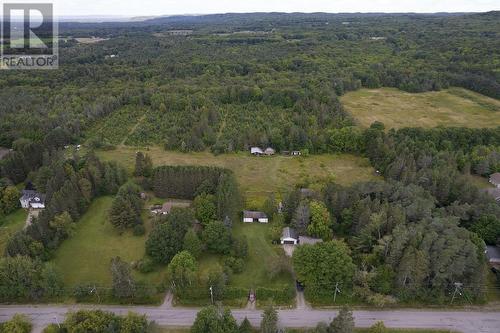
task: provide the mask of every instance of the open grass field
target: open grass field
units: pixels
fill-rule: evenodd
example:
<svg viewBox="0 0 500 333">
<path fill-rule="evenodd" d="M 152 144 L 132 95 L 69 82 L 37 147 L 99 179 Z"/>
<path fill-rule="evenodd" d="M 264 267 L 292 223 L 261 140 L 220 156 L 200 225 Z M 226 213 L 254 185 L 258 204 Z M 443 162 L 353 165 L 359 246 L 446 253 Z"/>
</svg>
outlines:
<svg viewBox="0 0 500 333">
<path fill-rule="evenodd" d="M 347 111 L 352 114 L 362 127 L 368 127 L 375 121 L 383 122 L 387 129 L 409 127 L 424 127 L 428 128 L 436 126 L 482 128 L 495 127 L 500 125 L 500 101 L 460 88 L 452 88 L 436 92 L 414 93 L 409 93 L 393 88 L 381 88 L 379 89 L 363 89 L 345 94 L 341 100 Z"/>
<path fill-rule="evenodd" d="M 0 255 L 4 254 L 5 247 L 10 236 L 24 227 L 27 216 L 27 211 L 23 209 L 19 209 L 16 211 L 6 216 L 0 218 Z"/>
<path fill-rule="evenodd" d="M 235 174 L 242 190 L 245 194 L 248 208 L 261 205 L 269 193 L 283 192 L 296 184 L 306 183 L 313 184 L 330 178 L 343 185 L 348 185 L 358 182 L 378 179 L 367 159 L 346 154 L 338 155 L 316 155 L 295 158 L 285 156 L 263 157 L 254 157 L 247 153 L 240 153 L 220 155 L 216 156 L 208 152 L 186 153 L 166 151 L 158 147 L 150 147 L 148 153 L 152 158 L 155 166 L 162 165 L 212 165 L 231 169 Z M 132 171 L 135 163 L 135 153 L 139 148 L 120 146 L 115 150 L 98 152 L 98 156 L 104 160 L 111 160 L 119 162 Z"/>
<path fill-rule="evenodd" d="M 119 256 L 128 263 L 143 258 L 145 250 L 144 242 L 147 236 L 133 236 L 130 231 L 120 235 L 107 220 L 107 215 L 113 199 L 112 197 L 102 197 L 94 200 L 86 214 L 79 220 L 75 234 L 72 238 L 65 240 L 57 251 L 53 261 L 58 269 L 62 272 L 65 284 L 70 288 L 82 283 L 96 283 L 107 286 L 111 286 L 111 275 L 109 268 L 111 258 Z M 136 277 L 157 284 L 161 279 L 162 271 L 145 275 L 135 272 Z M 146 221 L 146 230 L 150 229 L 150 223 Z"/>
</svg>

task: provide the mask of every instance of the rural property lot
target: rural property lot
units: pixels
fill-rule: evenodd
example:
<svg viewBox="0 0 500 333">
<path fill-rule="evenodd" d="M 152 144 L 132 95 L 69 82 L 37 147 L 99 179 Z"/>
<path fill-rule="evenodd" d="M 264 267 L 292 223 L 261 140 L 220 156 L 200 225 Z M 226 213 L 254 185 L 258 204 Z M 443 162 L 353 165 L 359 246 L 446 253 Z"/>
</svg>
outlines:
<svg viewBox="0 0 500 333">
<path fill-rule="evenodd" d="M 369 127 L 373 122 L 378 121 L 384 123 L 387 129 L 409 127 L 437 127 L 435 126 L 482 128 L 495 127 L 500 125 L 500 101 L 460 88 L 452 88 L 436 92 L 410 93 L 392 88 L 382 88 L 378 89 L 363 89 L 348 93 L 340 99 L 348 112 L 352 114 L 362 127 Z"/>
<path fill-rule="evenodd" d="M 163 150 L 159 147 L 152 147 L 147 151 L 142 149 L 152 157 L 155 166 L 164 165 L 210 165 L 228 168 L 234 172 L 239 184 L 247 199 L 247 206 L 259 206 L 271 192 L 282 192 L 297 184 L 304 183 L 313 183 L 330 179 L 342 185 L 350 185 L 356 182 L 374 180 L 379 178 L 374 175 L 374 171 L 367 159 L 346 154 L 334 155 L 329 154 L 295 158 L 285 156 L 263 157 L 255 157 L 246 152 L 220 155 L 216 156 L 208 152 L 192 153 L 183 153 Z M 119 146 L 116 150 L 98 152 L 98 156 L 104 160 L 112 160 L 122 164 L 132 171 L 135 163 L 135 153 L 141 148 Z"/>
</svg>

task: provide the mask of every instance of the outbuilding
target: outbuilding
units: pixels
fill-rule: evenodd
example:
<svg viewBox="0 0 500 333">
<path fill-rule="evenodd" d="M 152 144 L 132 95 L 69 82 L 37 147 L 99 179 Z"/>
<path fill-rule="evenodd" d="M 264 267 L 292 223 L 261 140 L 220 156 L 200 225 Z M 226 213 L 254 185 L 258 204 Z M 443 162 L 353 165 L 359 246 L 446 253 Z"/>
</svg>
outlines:
<svg viewBox="0 0 500 333">
<path fill-rule="evenodd" d="M 297 245 L 298 243 L 298 238 L 296 233 L 295 230 L 289 227 L 285 227 L 282 231 L 282 235 L 280 239 L 282 245 Z"/>
<path fill-rule="evenodd" d="M 276 155 L 275 154 L 275 150 L 273 148 L 269 147 L 265 149 L 264 154 L 268 156 Z"/>
<path fill-rule="evenodd" d="M 251 147 L 250 151 L 252 155 L 256 156 L 260 156 L 264 154 L 263 150 L 261 148 L 257 147 Z"/>
<path fill-rule="evenodd" d="M 493 185 L 498 188 L 500 188 L 500 173 L 497 172 L 490 175 L 489 182 Z"/>
<path fill-rule="evenodd" d="M 246 223 L 251 223 L 255 222 L 264 223 L 268 223 L 269 221 L 268 217 L 267 216 L 264 212 L 256 211 L 244 211 L 243 214 L 243 222 Z"/>
<path fill-rule="evenodd" d="M 500 269 L 500 248 L 497 246 L 487 246 L 486 250 L 486 254 L 490 265 L 491 266 L 496 269 Z"/>
<path fill-rule="evenodd" d="M 299 151 L 292 151 L 291 154 L 291 156 L 301 156 L 301 152 Z"/>
</svg>

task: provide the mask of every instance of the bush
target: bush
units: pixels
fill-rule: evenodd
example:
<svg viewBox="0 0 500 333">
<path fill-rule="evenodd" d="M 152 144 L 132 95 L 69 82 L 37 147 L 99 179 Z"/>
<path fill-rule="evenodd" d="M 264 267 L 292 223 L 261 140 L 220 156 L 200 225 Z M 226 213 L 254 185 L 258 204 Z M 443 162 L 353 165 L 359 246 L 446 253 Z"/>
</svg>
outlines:
<svg viewBox="0 0 500 333">
<path fill-rule="evenodd" d="M 224 260 L 224 264 L 225 266 L 230 268 L 233 273 L 237 274 L 243 272 L 245 263 L 243 259 L 231 257 L 226 257 Z"/>
<path fill-rule="evenodd" d="M 243 298 L 247 298 L 248 296 L 248 289 L 240 287 L 227 287 L 224 291 L 223 299 L 226 300 L 231 300 Z"/>
<path fill-rule="evenodd" d="M 294 299 L 295 295 L 295 287 L 288 285 L 283 287 L 280 289 L 275 289 L 260 287 L 256 289 L 256 296 L 259 301 L 265 300 L 272 300 L 277 303 L 289 303 Z"/>
<path fill-rule="evenodd" d="M 150 258 L 148 257 L 144 257 L 144 258 L 138 261 L 135 268 L 140 272 L 143 273 L 149 273 L 153 271 L 155 266 L 155 265 L 154 261 Z"/>
<path fill-rule="evenodd" d="M 145 228 L 143 224 L 138 224 L 134 226 L 133 230 L 133 234 L 136 236 L 143 236 L 145 233 Z"/>
<path fill-rule="evenodd" d="M 30 321 L 26 316 L 18 314 L 15 314 L 12 319 L 4 323 L 0 323 L 0 333 L 30 333 L 32 329 L 32 325 Z"/>
</svg>

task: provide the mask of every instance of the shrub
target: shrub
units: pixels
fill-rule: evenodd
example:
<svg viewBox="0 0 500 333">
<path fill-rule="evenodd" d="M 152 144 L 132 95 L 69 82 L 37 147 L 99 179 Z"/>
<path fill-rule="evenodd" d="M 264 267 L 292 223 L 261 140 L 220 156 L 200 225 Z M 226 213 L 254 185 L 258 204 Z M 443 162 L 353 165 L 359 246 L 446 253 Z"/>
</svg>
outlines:
<svg viewBox="0 0 500 333">
<path fill-rule="evenodd" d="M 136 267 L 137 270 L 142 273 L 149 273 L 153 271 L 155 266 L 155 265 L 154 261 L 150 258 L 149 257 L 145 257 L 143 258 L 137 262 Z"/>
<path fill-rule="evenodd" d="M 145 228 L 143 224 L 138 224 L 134 226 L 133 230 L 133 234 L 136 236 L 143 236 L 145 233 Z"/>
</svg>

